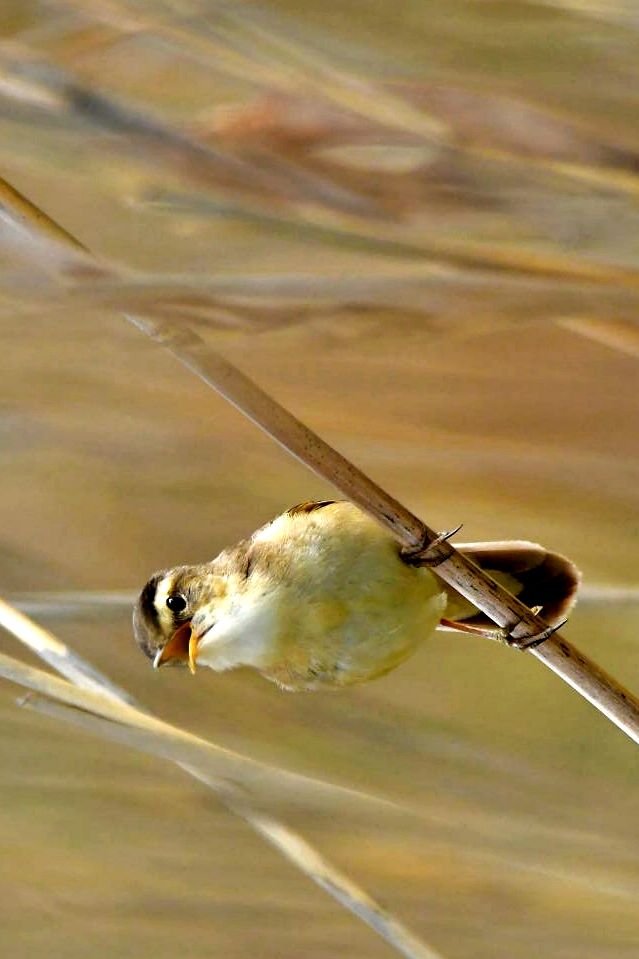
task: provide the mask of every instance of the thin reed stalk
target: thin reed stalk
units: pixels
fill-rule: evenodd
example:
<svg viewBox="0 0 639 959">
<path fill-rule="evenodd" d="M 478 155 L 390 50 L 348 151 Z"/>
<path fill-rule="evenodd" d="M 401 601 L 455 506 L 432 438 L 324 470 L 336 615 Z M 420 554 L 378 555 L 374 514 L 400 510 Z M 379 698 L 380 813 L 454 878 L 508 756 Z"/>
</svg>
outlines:
<svg viewBox="0 0 639 959">
<path fill-rule="evenodd" d="M 313 471 L 327 480 L 389 530 L 405 548 L 413 563 L 426 554 L 441 578 L 468 599 L 520 643 L 545 631 L 548 624 L 447 541 L 437 543 L 438 534 L 424 523 L 210 347 L 193 332 L 151 319 L 128 316 L 131 322 L 177 357 L 180 361 Z M 551 669 L 605 715 L 632 739 L 639 744 L 639 700 L 557 632 L 539 646 L 528 649 L 529 653 Z"/>
<path fill-rule="evenodd" d="M 371 799 L 366 795 L 282 770 L 222 748 L 162 721 L 136 706 L 131 698 L 54 636 L 0 599 L 0 624 L 30 649 L 74 681 L 63 680 L 0 653 L 0 676 L 34 692 L 21 701 L 23 705 L 52 717 L 66 720 L 94 734 L 176 763 L 186 772 L 212 790 L 230 811 L 244 819 L 251 828 L 301 871 L 375 931 L 407 959 L 444 959 L 441 955 L 421 940 L 295 831 L 273 817 L 268 808 L 277 799 L 305 796 L 316 803 L 348 798 Z"/>
</svg>

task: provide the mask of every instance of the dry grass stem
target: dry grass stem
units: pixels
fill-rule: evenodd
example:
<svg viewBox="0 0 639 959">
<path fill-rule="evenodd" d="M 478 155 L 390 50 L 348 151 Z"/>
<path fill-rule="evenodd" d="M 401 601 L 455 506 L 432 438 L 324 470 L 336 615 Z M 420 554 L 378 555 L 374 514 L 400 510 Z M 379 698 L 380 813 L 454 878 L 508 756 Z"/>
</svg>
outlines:
<svg viewBox="0 0 639 959">
<path fill-rule="evenodd" d="M 0 676 L 23 687 L 57 701 L 74 710 L 120 725 L 128 741 L 165 758 L 197 768 L 202 774 L 214 778 L 219 783 L 226 782 L 240 788 L 262 806 L 266 803 L 302 802 L 329 809 L 350 801 L 367 801 L 389 810 L 398 808 L 393 802 L 281 769 L 216 745 L 159 719 L 136 706 L 114 695 L 112 684 L 105 685 L 103 692 L 88 682 L 63 680 L 0 652 Z M 18 630 L 11 629 L 12 633 L 30 644 L 29 632 L 35 625 L 22 616 Z M 39 655 L 45 653 L 40 646 Z M 53 644 L 59 642 L 52 637 Z"/>
<path fill-rule="evenodd" d="M 227 807 L 242 818 L 289 861 L 409 959 L 442 959 L 441 955 L 430 948 L 294 831 L 271 816 L 266 807 L 277 799 L 308 797 L 314 801 L 370 797 L 268 766 L 219 747 L 158 719 L 136 707 L 110 682 L 53 636 L 0 600 L 1 625 L 64 675 L 73 676 L 74 682 L 63 680 L 0 653 L 0 676 L 36 693 L 23 700 L 23 705 L 50 716 L 68 721 L 102 737 L 177 763 L 187 773 L 213 790 Z"/>
<path fill-rule="evenodd" d="M 253 797 L 249 800 L 233 785 L 212 777 L 201 768 L 179 762 L 180 766 L 194 778 L 215 791 L 226 807 L 246 821 L 248 825 L 284 857 L 345 907 L 374 929 L 401 954 L 412 959 L 443 959 L 440 952 L 436 952 L 420 940 L 388 911 L 377 903 L 346 875 L 335 867 L 298 833 L 257 806 Z M 52 718 L 68 721 L 93 734 L 161 758 L 172 758 L 149 742 L 139 731 L 104 720 L 92 714 L 79 711 L 43 697 L 31 695 L 22 702 L 25 707 Z"/>
<path fill-rule="evenodd" d="M 574 333 L 585 338 L 604 345 L 614 350 L 636 358 L 639 357 L 639 327 L 636 322 L 628 320 L 585 316 L 573 316 L 560 319 L 559 324 Z"/>
<path fill-rule="evenodd" d="M 85 247 L 75 238 L 30 201 L 5 180 L 0 177 L 0 213 L 5 210 L 9 218 L 15 223 L 36 236 L 42 236 L 51 240 L 59 246 L 61 250 L 72 250 L 79 253 L 87 252 Z"/>
<path fill-rule="evenodd" d="M 513 640 L 522 642 L 543 632 L 548 624 L 446 541 L 433 546 L 438 535 L 362 472 L 191 332 L 158 324 L 150 319 L 128 317 L 142 330 L 174 354 L 178 359 L 312 470 L 336 486 L 339 490 L 391 531 L 414 561 L 427 554 L 429 564 L 435 564 L 437 574 L 501 627 L 507 628 Z M 639 700 L 556 632 L 542 644 L 528 651 L 551 669 L 605 715 L 632 739 L 639 744 Z"/>
<path fill-rule="evenodd" d="M 213 790 L 226 807 L 246 821 L 261 837 L 280 852 L 283 857 L 299 869 L 345 907 L 373 928 L 401 954 L 413 959 L 443 959 L 440 953 L 436 952 L 420 940 L 390 913 L 372 899 L 346 875 L 336 868 L 298 833 L 259 807 L 253 797 L 249 799 L 232 784 L 215 778 L 199 767 L 179 762 L 180 766 L 194 778 Z M 162 758 L 173 758 L 155 745 L 139 731 L 107 721 L 95 715 L 77 710 L 41 696 L 30 695 L 22 702 L 25 707 L 52 718 L 70 722 L 76 726 L 108 740 L 129 746 L 148 754 Z"/>
<path fill-rule="evenodd" d="M 58 640 L 50 633 L 39 626 L 13 606 L 0 599 L 0 626 L 26 644 L 32 651 L 66 678 L 87 690 L 94 691 L 102 697 L 107 696 L 116 701 L 132 703 L 132 700 L 126 692 Z"/>
<path fill-rule="evenodd" d="M 377 204 L 292 159 L 281 156 L 267 164 L 208 144 L 150 114 L 104 94 L 78 80 L 73 74 L 38 57 L 28 50 L 17 45 L 0 44 L 0 94 L 19 101 L 26 88 L 30 90 L 33 106 L 40 101 L 46 116 L 57 116 L 115 136 L 120 150 L 128 152 L 141 148 L 145 155 L 153 156 L 153 162 L 175 172 L 185 181 L 208 188 L 216 187 L 232 193 L 248 194 L 258 203 L 270 208 L 274 202 L 287 203 L 304 199 L 327 209 L 356 216 L 366 217 L 378 214 Z"/>
</svg>

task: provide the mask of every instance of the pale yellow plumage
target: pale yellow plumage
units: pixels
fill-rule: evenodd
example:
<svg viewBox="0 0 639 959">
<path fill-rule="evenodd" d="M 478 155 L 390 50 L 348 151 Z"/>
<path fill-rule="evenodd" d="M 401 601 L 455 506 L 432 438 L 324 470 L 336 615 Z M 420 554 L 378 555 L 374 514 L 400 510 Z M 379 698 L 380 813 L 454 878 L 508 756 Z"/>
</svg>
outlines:
<svg viewBox="0 0 639 959">
<path fill-rule="evenodd" d="M 447 602 L 441 586 L 428 570 L 409 567 L 399 559 L 397 544 L 385 531 L 350 503 L 342 502 L 309 512 L 285 513 L 254 536 L 254 545 L 267 547 L 273 558 L 260 577 L 259 587 L 271 593 L 263 598 L 273 611 L 272 628 L 258 666 L 263 674 L 287 688 L 300 689 L 349 685 L 379 676 L 398 665 L 436 628 Z M 207 665 L 209 655 L 214 663 L 215 651 L 204 642 L 197 660 Z"/>
</svg>

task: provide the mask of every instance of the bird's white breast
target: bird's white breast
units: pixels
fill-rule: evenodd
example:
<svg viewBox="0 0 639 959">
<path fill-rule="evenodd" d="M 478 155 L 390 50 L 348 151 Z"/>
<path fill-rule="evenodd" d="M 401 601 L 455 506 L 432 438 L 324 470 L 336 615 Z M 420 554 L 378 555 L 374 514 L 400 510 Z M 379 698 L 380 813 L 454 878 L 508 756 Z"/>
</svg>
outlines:
<svg viewBox="0 0 639 959">
<path fill-rule="evenodd" d="M 197 660 L 198 665 L 206 665 L 217 671 L 222 671 L 240 666 L 251 666 L 259 669 L 270 659 L 270 652 L 275 641 L 277 620 L 277 595 L 271 590 L 264 594 L 259 593 L 253 597 L 247 596 L 241 601 L 229 604 L 203 637 L 198 645 Z"/>
</svg>

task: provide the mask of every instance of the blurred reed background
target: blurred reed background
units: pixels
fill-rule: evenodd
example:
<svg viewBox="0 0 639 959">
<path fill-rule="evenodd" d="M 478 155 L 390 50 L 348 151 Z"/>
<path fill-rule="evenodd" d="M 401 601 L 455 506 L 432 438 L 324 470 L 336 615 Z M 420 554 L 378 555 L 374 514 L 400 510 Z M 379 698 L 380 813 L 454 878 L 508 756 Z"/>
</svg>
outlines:
<svg viewBox="0 0 639 959">
<path fill-rule="evenodd" d="M 205 559 L 295 502 L 332 493 L 120 317 L 122 311 L 184 317 L 224 353 L 434 527 L 465 525 L 462 540 L 522 537 L 569 554 L 584 571 L 586 586 L 636 587 L 639 448 L 637 302 L 639 298 L 639 17 L 631 2 L 351 2 L 260 3 L 4 0 L 0 52 L 0 173 L 114 268 L 107 277 L 65 261 L 5 224 L 1 225 L 0 573 L 3 595 L 42 601 L 50 591 L 135 591 L 155 568 Z M 375 684 L 338 695 L 287 696 L 252 674 L 154 674 L 133 644 L 126 606 L 39 611 L 67 642 L 164 717 L 257 758 L 404 801 L 420 809 L 419 818 L 346 805 L 338 814 L 295 807 L 288 818 L 450 959 L 632 959 L 639 954 L 639 833 L 636 814 L 637 754 L 631 743 L 535 661 L 477 639 L 437 636 L 407 665 Z M 20 959 L 100 957 L 384 957 L 393 951 L 293 870 L 180 772 L 16 708 L 14 688 L 1 686 L 0 922 L 6 954 Z M 566 634 L 636 691 L 639 687 L 638 615 L 631 596 L 621 603 L 583 602 Z"/>
</svg>

